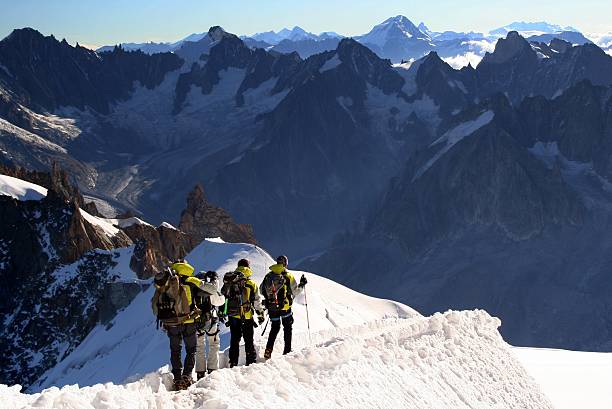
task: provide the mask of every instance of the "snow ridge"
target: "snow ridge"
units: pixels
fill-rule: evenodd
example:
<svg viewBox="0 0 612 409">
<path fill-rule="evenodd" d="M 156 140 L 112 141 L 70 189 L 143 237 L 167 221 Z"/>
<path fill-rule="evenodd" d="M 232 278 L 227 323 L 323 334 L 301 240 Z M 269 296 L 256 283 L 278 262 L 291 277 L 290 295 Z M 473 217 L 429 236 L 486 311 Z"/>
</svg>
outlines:
<svg viewBox="0 0 612 409">
<path fill-rule="evenodd" d="M 325 341 L 307 346 L 293 353 L 251 366 L 219 370 L 192 386 L 189 390 L 175 394 L 165 389 L 170 379 L 160 373 L 166 369 L 148 374 L 138 381 L 122 385 L 107 383 L 81 388 L 77 386 L 53 387 L 39 394 L 27 395 L 19 393 L 19 387 L 0 386 L 0 393 L 11 408 L 37 407 L 42 408 L 151 408 L 164 407 L 187 408 L 294 408 L 315 407 L 322 408 L 363 407 L 380 408 L 399 407 L 422 408 L 489 408 L 493 407 L 552 408 L 550 403 L 514 357 L 497 331 L 500 321 L 483 311 L 449 312 L 426 318 L 420 317 L 392 320 L 380 326 L 365 324 L 358 328 L 349 328 Z"/>
<path fill-rule="evenodd" d="M 9 196 L 20 201 L 35 200 L 41 200 L 47 196 L 47 189 L 41 186 L 16 178 L 5 175 L 0 175 L 0 195 Z"/>
</svg>

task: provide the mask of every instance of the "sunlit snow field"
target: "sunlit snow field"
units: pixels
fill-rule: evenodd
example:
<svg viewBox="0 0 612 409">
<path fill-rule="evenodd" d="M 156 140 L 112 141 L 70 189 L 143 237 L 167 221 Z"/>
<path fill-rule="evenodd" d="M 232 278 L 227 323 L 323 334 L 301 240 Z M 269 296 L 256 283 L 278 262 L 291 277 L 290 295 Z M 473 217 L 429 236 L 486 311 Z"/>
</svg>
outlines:
<svg viewBox="0 0 612 409">
<path fill-rule="evenodd" d="M 544 393 L 549 397 L 556 409 L 612 409 L 612 353 L 577 352 L 564 350 L 529 348 L 523 348 L 515 347 L 512 351 L 526 369 L 540 385 Z"/>
</svg>

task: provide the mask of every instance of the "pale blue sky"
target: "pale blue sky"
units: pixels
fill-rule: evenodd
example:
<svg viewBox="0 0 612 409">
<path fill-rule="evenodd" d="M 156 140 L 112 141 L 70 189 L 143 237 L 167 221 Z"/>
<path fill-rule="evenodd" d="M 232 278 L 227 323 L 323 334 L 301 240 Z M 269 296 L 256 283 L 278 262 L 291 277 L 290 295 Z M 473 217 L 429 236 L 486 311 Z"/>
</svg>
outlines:
<svg viewBox="0 0 612 409">
<path fill-rule="evenodd" d="M 469 1 L 433 0 L 406 1 L 402 0 L 149 0 L 0 0 L 0 38 L 6 36 L 12 29 L 29 26 L 37 29 L 45 34 L 54 34 L 58 39 L 65 38 L 69 41 L 93 45 L 115 44 L 119 42 L 174 41 L 194 32 L 203 32 L 213 25 L 221 25 L 228 31 L 238 34 L 248 34 L 298 25 L 311 32 L 334 31 L 347 35 L 355 35 L 367 32 L 374 25 L 391 16 L 403 14 L 417 24 L 423 20 L 432 30 L 485 31 L 516 21 L 546 21 L 564 26 L 571 25 L 584 32 L 597 32 L 612 31 L 612 0 L 556 0 L 473 0 Z"/>
</svg>

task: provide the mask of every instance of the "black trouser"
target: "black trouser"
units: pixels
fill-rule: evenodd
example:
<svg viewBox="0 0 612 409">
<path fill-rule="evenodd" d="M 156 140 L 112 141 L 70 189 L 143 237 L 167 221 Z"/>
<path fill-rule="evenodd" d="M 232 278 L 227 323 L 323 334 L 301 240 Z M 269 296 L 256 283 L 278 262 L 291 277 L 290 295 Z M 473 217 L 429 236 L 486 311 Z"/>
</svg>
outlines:
<svg viewBox="0 0 612 409">
<path fill-rule="evenodd" d="M 230 316 L 229 320 L 231 340 L 230 341 L 229 360 L 230 366 L 234 366 L 238 364 L 239 352 L 240 339 L 244 337 L 246 358 L 246 366 L 256 362 L 256 353 L 254 343 L 254 322 L 252 319 L 244 320 Z"/>
<path fill-rule="evenodd" d="M 168 336 L 170 340 L 170 348 L 171 354 L 170 359 L 172 368 L 172 372 L 175 380 L 180 379 L 183 374 L 191 377 L 191 375 L 195 365 L 195 358 L 197 342 L 196 328 L 196 324 L 192 323 L 175 326 L 170 326 L 166 327 Z M 181 357 L 182 342 L 185 343 L 186 354 L 184 364 L 182 366 Z"/>
<path fill-rule="evenodd" d="M 276 338 L 280 330 L 281 323 L 282 321 L 284 336 L 284 347 L 283 354 L 291 353 L 292 331 L 292 325 L 294 321 L 291 310 L 284 311 L 269 311 L 268 313 L 271 323 L 271 328 L 266 347 L 266 349 L 273 349 Z"/>
</svg>

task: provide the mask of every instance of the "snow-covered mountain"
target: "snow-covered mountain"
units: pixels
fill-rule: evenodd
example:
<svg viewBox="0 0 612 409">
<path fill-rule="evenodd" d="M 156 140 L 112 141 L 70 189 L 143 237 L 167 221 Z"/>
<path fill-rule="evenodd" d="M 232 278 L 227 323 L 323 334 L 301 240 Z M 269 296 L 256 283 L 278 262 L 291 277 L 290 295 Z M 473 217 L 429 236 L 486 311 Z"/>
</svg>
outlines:
<svg viewBox="0 0 612 409">
<path fill-rule="evenodd" d="M 112 51 L 116 46 L 121 46 L 124 50 L 133 51 L 139 50 L 147 54 L 161 53 L 166 52 L 172 52 L 180 48 L 185 42 L 197 42 L 206 37 L 207 33 L 193 33 L 182 39 L 172 42 L 164 42 L 158 43 L 154 42 L 142 43 L 121 43 L 114 45 L 105 45 L 95 50 L 98 52 Z"/>
<path fill-rule="evenodd" d="M 422 56 L 433 47 L 430 36 L 420 31 L 409 19 L 404 16 L 399 15 L 388 19 L 376 26 L 368 33 L 361 36 L 355 37 L 355 39 L 367 46 L 382 57 L 386 58 L 390 58 L 394 61 Z"/>
<path fill-rule="evenodd" d="M 98 54 L 22 29 L 0 42 L 1 149 L 7 162 L 41 168 L 60 160 L 78 179 L 88 195 L 143 213 L 155 224 L 168 219 L 176 225 L 188 191 L 201 181 L 210 200 L 225 207 L 238 221 L 252 223 L 259 242 L 274 251 L 283 251 L 296 258 L 325 252 L 334 240 L 353 247 L 364 233 L 381 255 L 390 249 L 408 259 L 389 255 L 389 260 L 420 263 L 419 246 L 447 245 L 465 226 L 498 227 L 491 243 L 533 243 L 546 249 L 549 243 L 538 238 L 552 228 L 578 228 L 590 238 L 598 225 L 581 222 L 597 215 L 588 204 L 606 197 L 605 190 L 588 188 L 588 178 L 573 186 L 574 176 L 535 166 L 529 158 L 554 156 L 553 140 L 566 159 L 592 164 L 596 177 L 609 178 L 606 111 L 607 89 L 612 82 L 609 56 L 593 44 L 577 46 L 559 40 L 534 45 L 514 31 L 498 41 L 479 65 L 455 70 L 437 53 L 396 66 L 354 39 L 342 39 L 335 49 L 303 59 L 296 55 L 253 49 L 234 35 L 214 26 L 208 33 L 209 48 L 195 61 L 186 61 L 175 54 L 149 55 L 118 50 Z M 503 310 L 506 335 L 531 344 L 551 341 L 606 349 L 605 335 L 576 330 L 582 339 L 559 339 L 560 328 L 543 329 L 547 313 L 534 314 L 532 322 L 509 307 Z M 345 282 L 364 274 L 353 253 L 339 253 L 313 270 Z M 474 308 L 483 302 L 505 307 L 512 298 L 501 281 L 487 291 L 499 298 L 481 299 L 479 292 L 461 292 L 459 299 Z M 498 145 L 459 132 L 488 111 L 496 112 L 491 133 Z M 438 289 L 422 277 L 415 279 L 414 296 L 437 301 L 450 299 L 417 292 L 421 287 L 431 291 L 452 288 L 451 266 L 426 265 L 434 271 L 446 271 Z M 500 185 L 500 179 L 471 166 L 485 166 L 522 181 L 525 174 L 532 175 L 532 191 L 524 192 L 512 185 Z M 380 290 L 375 286 L 396 287 L 392 278 L 369 284 L 370 274 L 350 285 L 367 292 Z M 607 263 L 595 264 L 590 289 L 602 288 L 596 282 Z M 579 246 L 579 254 L 587 254 L 596 261 L 606 248 L 590 250 Z M 526 198 L 547 217 L 536 217 L 518 198 Z M 529 263 L 550 265 L 540 253 L 532 251 Z M 446 173 L 451 162 L 466 171 L 451 178 Z M 492 192 L 504 193 L 502 202 L 485 199 Z M 447 258 L 471 263 L 467 252 Z M 517 278 L 514 283 L 522 296 L 527 282 Z M 466 161 L 472 149 L 489 152 Z M 452 205 L 448 197 L 457 197 L 465 206 Z M 449 304 L 422 306 L 435 310 L 447 308 Z M 381 237 L 393 243 L 380 250 Z M 498 164 L 486 161 L 493 157 L 506 158 Z M 507 167 L 512 157 L 519 172 Z M 412 199 L 423 202 L 412 212 Z M 586 100 L 593 109 L 582 112 Z M 525 332 L 532 323 L 538 330 Z M 398 286 L 402 298 L 408 293 Z M 375 264 L 366 271 L 381 269 Z M 579 278 L 571 274 L 570 284 Z"/>
<path fill-rule="evenodd" d="M 542 22 L 514 22 L 502 27 L 497 28 L 490 31 L 488 35 L 499 38 L 507 36 L 508 32 L 514 31 L 518 32 L 525 37 L 535 36 L 545 34 L 553 34 L 563 32 L 565 31 L 578 32 L 578 30 L 569 26 L 566 27 L 541 21 Z"/>
<path fill-rule="evenodd" d="M 253 240 L 246 226 L 236 225 L 224 211 L 207 203 L 200 193 L 190 196 L 180 224 L 185 233 L 166 223 L 155 227 L 134 216 L 109 219 L 100 216 L 95 205 L 85 199 L 68 181 L 67 175 L 56 167 L 51 174 L 0 167 L 0 217 L 3 227 L 0 231 L 0 277 L 5 284 L 0 292 L 0 347 L 7 352 L 1 356 L 0 382 L 28 385 L 72 351 L 95 325 L 107 325 L 117 311 L 130 303 L 154 273 L 191 250 L 201 241 L 201 237 L 211 233 L 237 241 Z"/>
<path fill-rule="evenodd" d="M 332 31 L 323 32 L 318 35 L 307 31 L 298 26 L 296 26 L 291 29 L 285 28 L 277 32 L 273 31 L 258 33 L 245 37 L 251 38 L 258 41 L 262 41 L 271 45 L 276 45 L 285 40 L 293 42 L 308 40 L 318 41 L 330 38 L 340 38 L 344 37 Z"/>
</svg>

